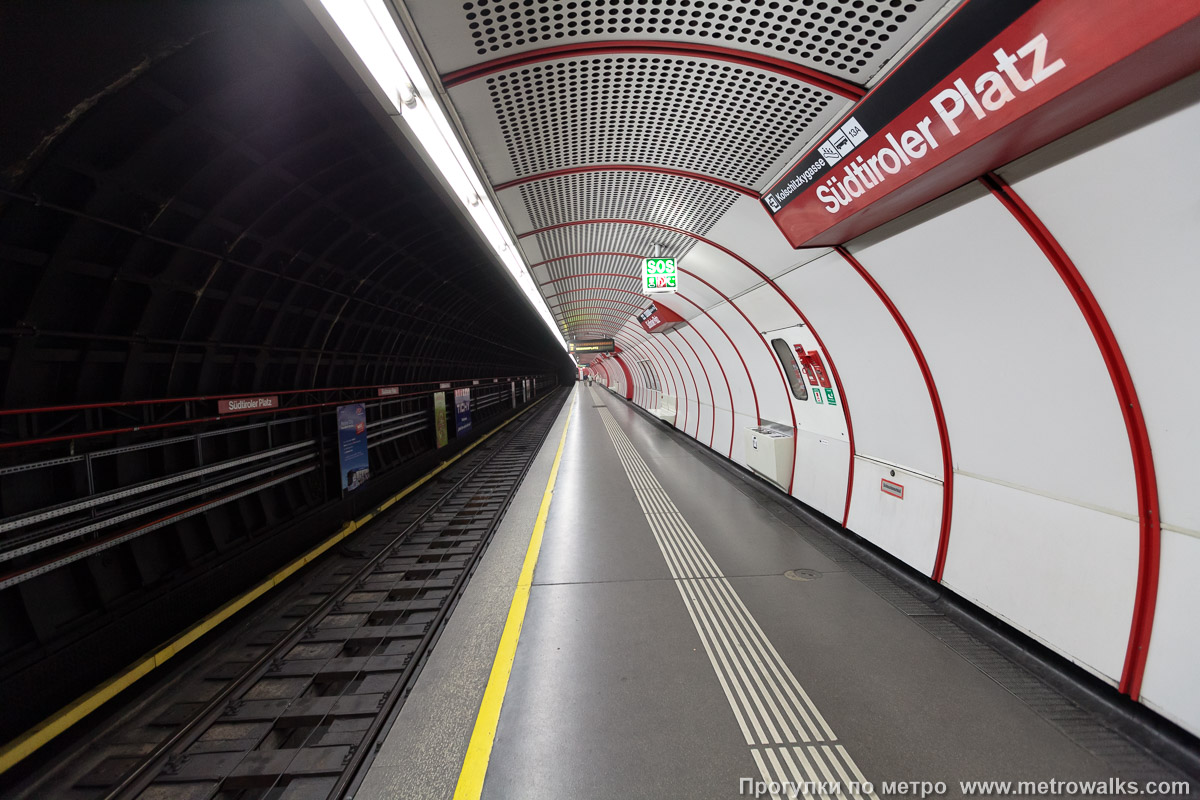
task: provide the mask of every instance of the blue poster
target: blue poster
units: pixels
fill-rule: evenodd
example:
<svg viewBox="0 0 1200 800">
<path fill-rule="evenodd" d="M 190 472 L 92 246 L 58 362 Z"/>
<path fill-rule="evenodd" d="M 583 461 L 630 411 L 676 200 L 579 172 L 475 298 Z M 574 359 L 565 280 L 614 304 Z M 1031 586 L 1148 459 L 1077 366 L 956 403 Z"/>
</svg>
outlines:
<svg viewBox="0 0 1200 800">
<path fill-rule="evenodd" d="M 455 420 L 456 436 L 461 436 L 470 431 L 471 427 L 470 392 L 470 388 L 461 388 L 455 390 L 454 404 L 455 410 Z"/>
<path fill-rule="evenodd" d="M 341 479 L 343 493 L 353 491 L 363 485 L 369 477 L 368 438 L 366 427 L 365 405 L 361 403 L 337 407 L 338 444 Z"/>
</svg>

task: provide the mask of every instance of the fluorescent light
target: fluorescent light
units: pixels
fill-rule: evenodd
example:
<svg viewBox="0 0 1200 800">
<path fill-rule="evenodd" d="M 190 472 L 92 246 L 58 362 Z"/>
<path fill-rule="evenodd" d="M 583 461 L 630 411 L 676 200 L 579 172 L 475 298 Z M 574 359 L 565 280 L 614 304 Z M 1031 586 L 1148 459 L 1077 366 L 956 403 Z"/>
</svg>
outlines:
<svg viewBox="0 0 1200 800">
<path fill-rule="evenodd" d="M 437 94 L 424 78 L 417 59 L 408 47 L 383 0 L 307 0 L 308 6 L 328 30 L 335 27 L 358 58 L 383 97 L 388 114 L 406 125 L 518 285 L 529 302 L 565 349 L 566 343 L 520 252 L 512 240 L 484 185 L 458 139 L 453 127 L 436 99 Z"/>
</svg>

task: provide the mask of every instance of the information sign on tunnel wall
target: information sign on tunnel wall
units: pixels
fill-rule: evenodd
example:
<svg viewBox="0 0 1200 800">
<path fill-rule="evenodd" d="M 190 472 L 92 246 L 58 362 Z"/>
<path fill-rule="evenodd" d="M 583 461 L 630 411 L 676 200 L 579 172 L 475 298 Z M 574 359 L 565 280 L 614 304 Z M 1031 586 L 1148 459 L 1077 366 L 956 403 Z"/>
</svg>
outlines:
<svg viewBox="0 0 1200 800">
<path fill-rule="evenodd" d="M 217 406 L 219 414 L 224 415 L 279 408 L 279 400 L 277 396 L 247 397 L 219 400 Z"/>
<path fill-rule="evenodd" d="M 454 397 L 455 419 L 455 424 L 456 436 L 461 436 L 470 431 L 472 425 L 470 403 L 470 388 L 461 388 L 455 390 Z"/>
<path fill-rule="evenodd" d="M 438 449 L 448 444 L 448 432 L 447 417 L 446 392 L 436 392 L 434 395 L 434 416 L 436 441 Z"/>
<path fill-rule="evenodd" d="M 361 402 L 337 407 L 336 412 L 338 435 L 338 447 L 342 492 L 347 493 L 353 491 L 365 483 L 369 477 L 368 438 L 366 427 L 365 405 Z"/>
<path fill-rule="evenodd" d="M 638 314 L 637 318 L 642 327 L 646 332 L 663 334 L 688 324 L 686 320 L 669 308 L 652 303 L 649 307 Z"/>
<path fill-rule="evenodd" d="M 615 351 L 615 341 L 609 337 L 602 339 L 597 339 L 575 340 L 568 342 L 568 351 L 571 353 L 602 353 Z"/>
<path fill-rule="evenodd" d="M 968 0 L 900 66 L 853 108 L 847 118 L 762 195 L 764 205 L 793 247 L 839 244 L 1022 155 L 1200 67 L 1200 4 L 1161 0 L 1130 3 L 1126 0 Z"/>
</svg>

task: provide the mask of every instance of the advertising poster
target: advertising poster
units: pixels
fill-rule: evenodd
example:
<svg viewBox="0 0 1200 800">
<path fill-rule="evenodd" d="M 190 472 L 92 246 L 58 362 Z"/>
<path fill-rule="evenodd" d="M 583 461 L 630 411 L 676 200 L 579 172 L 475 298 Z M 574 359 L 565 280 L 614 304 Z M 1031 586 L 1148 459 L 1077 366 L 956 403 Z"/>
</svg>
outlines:
<svg viewBox="0 0 1200 800">
<path fill-rule="evenodd" d="M 368 440 L 366 428 L 365 405 L 360 403 L 336 407 L 338 434 L 338 445 L 342 491 L 346 493 L 353 491 L 365 483 L 369 477 Z"/>
<path fill-rule="evenodd" d="M 434 394 L 434 414 L 435 420 L 436 442 L 438 448 L 444 447 L 448 443 L 447 422 L 447 413 L 445 392 L 438 392 Z"/>
<path fill-rule="evenodd" d="M 471 427 L 470 392 L 470 388 L 461 388 L 455 390 L 455 396 L 454 400 L 455 410 L 455 422 L 456 436 L 461 436 L 470 431 Z"/>
</svg>

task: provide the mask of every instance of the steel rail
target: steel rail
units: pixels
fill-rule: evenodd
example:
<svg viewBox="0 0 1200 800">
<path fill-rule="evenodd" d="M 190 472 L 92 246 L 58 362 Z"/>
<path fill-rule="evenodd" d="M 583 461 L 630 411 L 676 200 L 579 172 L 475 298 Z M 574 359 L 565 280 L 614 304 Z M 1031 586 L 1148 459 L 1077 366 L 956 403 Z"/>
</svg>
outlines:
<svg viewBox="0 0 1200 800">
<path fill-rule="evenodd" d="M 472 467 L 345 581 L 290 628 L 287 632 L 209 700 L 187 721 L 142 758 L 139 764 L 112 786 L 104 796 L 104 800 L 122 800 L 136 797 L 152 784 L 164 765 L 194 743 L 223 713 L 231 700 L 247 690 L 267 672 L 275 660 L 295 646 L 311 627 L 329 613 L 391 554 L 393 550 L 424 523 L 466 484 L 503 452 L 503 448 L 496 448 L 487 457 Z M 409 661 L 393 694 L 398 697 L 404 695 L 404 681 L 411 678 L 412 667 L 420 660 L 416 650 Z M 452 594 L 446 601 L 422 641 L 422 646 L 440 631 L 441 611 L 450 607 L 457 594 Z M 521 426 L 510 433 L 510 440 L 536 418 L 535 414 L 523 420 Z M 356 752 L 370 749 L 370 742 L 365 735 Z M 531 451 L 529 462 L 536 456 L 536 449 Z M 534 411 L 535 405 L 523 413 Z"/>
<path fill-rule="evenodd" d="M 367 763 L 367 755 L 373 751 L 376 740 L 390 722 L 401 700 L 406 698 L 412 683 L 423 667 L 426 658 L 439 638 L 449 617 L 500 524 L 507 509 L 523 482 L 552 426 L 543 432 L 505 495 L 498 511 L 462 570 L 444 603 L 440 606 L 425 635 L 411 655 L 394 690 L 389 693 L 380 711 L 371 721 L 359 746 L 352 751 L 349 763 L 338 778 L 328 796 L 342 800 L 354 784 L 360 782 L 360 772 Z M 510 437 L 510 443 L 524 430 L 523 426 Z M 499 448 L 488 460 L 501 453 Z M 534 422 L 533 416 L 526 423 Z"/>
</svg>

